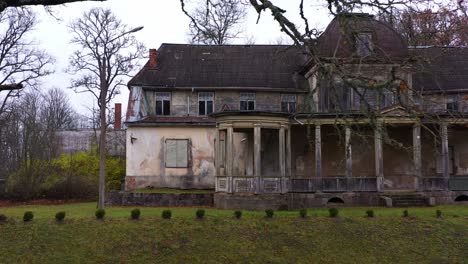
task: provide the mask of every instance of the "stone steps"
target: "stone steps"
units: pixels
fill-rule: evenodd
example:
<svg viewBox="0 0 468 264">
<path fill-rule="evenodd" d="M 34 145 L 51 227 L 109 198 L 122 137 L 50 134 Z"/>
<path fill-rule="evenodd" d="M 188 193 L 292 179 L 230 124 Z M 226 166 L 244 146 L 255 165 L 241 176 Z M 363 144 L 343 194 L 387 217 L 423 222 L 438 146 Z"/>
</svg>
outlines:
<svg viewBox="0 0 468 264">
<path fill-rule="evenodd" d="M 424 197 L 419 194 L 416 193 L 412 194 L 389 194 L 383 195 L 392 199 L 392 206 L 397 207 L 414 207 L 425 206 L 429 206 L 429 203 L 428 198 Z"/>
</svg>

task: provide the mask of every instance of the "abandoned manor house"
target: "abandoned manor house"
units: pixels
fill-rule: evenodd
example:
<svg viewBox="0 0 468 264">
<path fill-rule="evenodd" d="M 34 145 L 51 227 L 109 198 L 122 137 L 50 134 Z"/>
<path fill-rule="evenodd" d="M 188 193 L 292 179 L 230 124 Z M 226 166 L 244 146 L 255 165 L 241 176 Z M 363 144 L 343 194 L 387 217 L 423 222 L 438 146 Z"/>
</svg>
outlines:
<svg viewBox="0 0 468 264">
<path fill-rule="evenodd" d="M 317 40 L 307 44 L 308 48 L 288 45 L 218 45 L 162 44 L 158 50 L 151 49 L 148 62 L 128 84 L 130 91 L 126 120 L 126 167 L 125 190 L 131 190 L 149 187 L 191 189 L 215 189 L 214 204 L 219 208 L 266 209 L 314 207 L 339 202 L 345 205 L 422 205 L 449 204 L 468 199 L 468 47 L 409 47 L 404 40 L 392 27 L 368 14 L 345 14 L 335 18 Z"/>
</svg>

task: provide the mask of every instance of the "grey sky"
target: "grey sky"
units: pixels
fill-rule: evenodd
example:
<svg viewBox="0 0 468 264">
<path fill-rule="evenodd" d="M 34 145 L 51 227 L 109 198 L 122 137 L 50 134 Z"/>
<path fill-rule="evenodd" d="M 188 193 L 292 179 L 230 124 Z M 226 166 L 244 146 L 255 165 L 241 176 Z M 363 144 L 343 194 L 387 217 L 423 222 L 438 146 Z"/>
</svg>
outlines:
<svg viewBox="0 0 468 264">
<path fill-rule="evenodd" d="M 34 36 L 38 41 L 41 47 L 47 50 L 57 61 L 54 65 L 55 73 L 43 80 L 43 88 L 60 87 L 67 91 L 75 109 L 81 113 L 86 114 L 95 101 L 90 94 L 77 94 L 68 88 L 70 81 L 70 75 L 65 72 L 68 62 L 68 58 L 76 47 L 70 44 L 70 35 L 67 29 L 67 24 L 73 19 L 77 18 L 84 12 L 93 7 L 99 6 L 111 8 L 118 18 L 131 27 L 144 26 L 142 31 L 135 33 L 136 37 L 145 44 L 147 48 L 158 48 L 161 43 L 186 43 L 189 20 L 181 11 L 179 0 L 109 0 L 105 2 L 84 2 L 70 4 L 53 8 L 56 15 L 61 21 L 57 20 L 45 12 L 44 8 L 35 6 L 40 21 Z M 268 44 L 273 43 L 284 35 L 280 32 L 278 24 L 271 18 L 270 13 L 264 13 L 261 18 L 259 24 L 256 24 L 257 15 L 253 9 L 249 7 L 249 15 L 244 27 L 246 36 L 252 36 L 257 44 Z M 306 8 L 311 26 L 325 27 L 331 19 L 323 6 L 309 4 Z M 299 0 L 276 0 L 275 3 L 287 10 L 287 15 L 293 19 L 298 26 L 303 24 L 299 16 Z M 127 102 L 128 88 L 122 87 L 120 95 L 113 101 L 122 103 L 125 110 Z M 235 44 L 244 44 L 246 39 L 238 39 Z"/>
</svg>

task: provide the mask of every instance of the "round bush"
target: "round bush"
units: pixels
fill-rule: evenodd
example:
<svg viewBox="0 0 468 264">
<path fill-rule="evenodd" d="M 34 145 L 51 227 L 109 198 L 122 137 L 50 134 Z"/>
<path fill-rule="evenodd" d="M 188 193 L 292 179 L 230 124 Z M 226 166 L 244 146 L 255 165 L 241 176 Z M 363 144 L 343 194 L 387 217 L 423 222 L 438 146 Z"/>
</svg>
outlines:
<svg viewBox="0 0 468 264">
<path fill-rule="evenodd" d="M 234 212 L 234 214 L 235 218 L 240 219 L 242 216 L 242 211 L 238 210 Z"/>
<path fill-rule="evenodd" d="M 329 208 L 329 216 L 332 217 L 337 217 L 339 213 L 339 210 L 336 208 Z"/>
<path fill-rule="evenodd" d="M 273 218 L 274 214 L 274 211 L 272 209 L 269 209 L 265 210 L 266 219 L 267 218 Z"/>
<path fill-rule="evenodd" d="M 409 215 L 409 214 L 408 210 L 404 210 L 403 213 L 403 217 L 408 217 Z"/>
<path fill-rule="evenodd" d="M 33 212 L 29 211 L 28 211 L 24 213 L 23 220 L 24 222 L 28 222 L 33 220 L 34 216 Z"/>
<path fill-rule="evenodd" d="M 105 214 L 105 210 L 103 209 L 97 209 L 95 213 L 96 219 L 101 220 L 104 218 Z"/>
<path fill-rule="evenodd" d="M 438 218 L 442 218 L 442 211 L 440 210 L 436 210 L 436 217 Z"/>
<path fill-rule="evenodd" d="M 55 216 L 55 219 L 60 222 L 61 221 L 63 221 L 66 215 L 66 213 L 62 211 L 61 212 L 57 212 Z"/>
<path fill-rule="evenodd" d="M 373 218 L 375 215 L 373 210 L 367 210 L 366 213 L 367 217 Z"/>
<path fill-rule="evenodd" d="M 140 217 L 141 213 L 140 209 L 136 208 L 135 210 L 134 208 L 131 212 L 131 218 L 134 220 L 138 220 Z"/>
<path fill-rule="evenodd" d="M 172 214 L 171 210 L 163 210 L 161 216 L 163 219 L 171 219 L 172 215 Z"/>
<path fill-rule="evenodd" d="M 299 216 L 302 218 L 306 218 L 307 216 L 307 211 L 304 207 L 303 209 L 300 209 L 299 212 Z"/>
<path fill-rule="evenodd" d="M 203 209 L 199 209 L 196 211 L 196 215 L 197 219 L 203 219 L 205 215 L 205 210 Z"/>
</svg>

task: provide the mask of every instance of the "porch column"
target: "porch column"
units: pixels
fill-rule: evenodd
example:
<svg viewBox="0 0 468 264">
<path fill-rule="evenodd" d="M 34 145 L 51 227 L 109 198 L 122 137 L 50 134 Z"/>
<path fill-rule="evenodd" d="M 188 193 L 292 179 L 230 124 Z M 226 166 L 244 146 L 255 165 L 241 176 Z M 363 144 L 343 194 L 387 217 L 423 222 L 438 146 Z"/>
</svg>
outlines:
<svg viewBox="0 0 468 264">
<path fill-rule="evenodd" d="M 220 145 L 221 147 L 220 140 L 220 130 L 218 129 L 216 130 L 215 139 L 215 162 L 216 176 L 220 176 L 220 161 L 221 163 L 220 156 L 220 149 L 221 151 Z"/>
<path fill-rule="evenodd" d="M 321 125 L 316 125 L 315 128 L 315 177 L 321 178 L 322 176 L 322 160 L 321 153 L 322 155 L 321 148 Z"/>
<path fill-rule="evenodd" d="M 261 190 L 260 186 L 261 168 L 261 129 L 260 125 L 255 124 L 254 127 L 254 175 L 255 189 L 255 193 L 259 193 Z"/>
<path fill-rule="evenodd" d="M 375 168 L 377 180 L 377 191 L 383 191 L 384 183 L 383 161 L 382 137 L 382 126 L 378 125 L 376 129 L 374 131 L 374 135 L 375 157 Z"/>
<path fill-rule="evenodd" d="M 442 156 L 442 163 L 443 175 L 445 186 L 448 190 L 448 184 L 450 175 L 449 166 L 449 158 L 448 141 L 448 137 L 447 124 L 442 122 L 441 127 L 441 144 L 442 150 L 441 148 Z"/>
<path fill-rule="evenodd" d="M 285 148 L 285 127 L 281 126 L 278 133 L 279 137 L 279 149 L 278 147 L 279 153 L 279 167 L 281 179 L 281 190 L 282 194 L 287 192 L 285 175 L 286 177 L 286 169 Z"/>
<path fill-rule="evenodd" d="M 413 126 L 413 159 L 414 165 L 415 185 L 415 189 L 419 191 L 419 189 L 420 191 L 422 186 L 420 186 L 421 184 L 422 171 L 421 162 L 421 127 L 418 123 Z"/>
<path fill-rule="evenodd" d="M 226 143 L 226 152 L 225 154 L 226 158 L 225 162 L 226 172 L 228 183 L 228 193 L 233 193 L 234 190 L 233 185 L 232 172 L 233 174 L 233 150 L 234 152 L 233 145 L 233 138 L 234 134 L 232 126 L 231 126 L 227 128 Z"/>
<path fill-rule="evenodd" d="M 346 127 L 345 130 L 345 147 L 346 167 L 346 176 L 347 178 L 351 178 L 352 176 L 352 156 L 351 137 L 351 129 L 348 127 Z"/>
<path fill-rule="evenodd" d="M 291 126 L 289 126 L 287 131 L 286 132 L 286 176 L 290 178 L 291 178 L 292 174 L 292 167 L 291 162 L 292 158 L 291 147 Z"/>
</svg>

